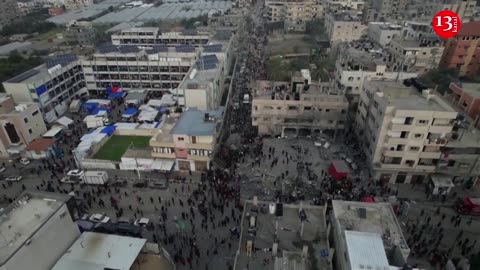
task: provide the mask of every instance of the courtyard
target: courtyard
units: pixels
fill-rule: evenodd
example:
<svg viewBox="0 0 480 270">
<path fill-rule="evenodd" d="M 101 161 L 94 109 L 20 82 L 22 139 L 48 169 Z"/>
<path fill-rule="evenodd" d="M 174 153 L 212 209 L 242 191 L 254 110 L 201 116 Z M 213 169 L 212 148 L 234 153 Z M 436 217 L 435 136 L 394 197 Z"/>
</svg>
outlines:
<svg viewBox="0 0 480 270">
<path fill-rule="evenodd" d="M 94 159 L 98 159 L 114 161 L 120 161 L 122 156 L 127 150 L 129 148 L 147 148 L 149 145 L 150 137 L 146 136 L 125 136 L 113 135 L 93 156 Z"/>
</svg>

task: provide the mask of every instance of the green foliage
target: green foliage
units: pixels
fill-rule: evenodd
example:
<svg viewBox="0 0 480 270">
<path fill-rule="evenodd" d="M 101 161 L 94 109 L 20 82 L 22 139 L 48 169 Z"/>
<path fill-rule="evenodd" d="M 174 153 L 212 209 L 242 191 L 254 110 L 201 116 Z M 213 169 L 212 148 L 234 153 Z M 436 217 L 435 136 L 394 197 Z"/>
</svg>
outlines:
<svg viewBox="0 0 480 270">
<path fill-rule="evenodd" d="M 295 58 L 291 60 L 286 60 L 281 57 L 275 57 L 270 59 L 267 63 L 267 79 L 275 81 L 289 81 L 291 78 L 291 74 L 300 70 L 300 69 L 304 69 L 309 68 L 309 61 L 307 57 L 301 58 Z"/>
<path fill-rule="evenodd" d="M 26 71 L 43 63 L 42 59 L 38 57 L 31 57 L 26 59 L 21 56 L 17 51 L 13 51 L 8 58 L 4 59 L 0 59 L 0 83 L 7 80 Z M 0 89 L 3 93 L 3 85 L 0 84 Z"/>
<path fill-rule="evenodd" d="M 422 75 L 419 79 L 422 83 L 431 88 L 437 87 L 437 89 L 440 93 L 444 93 L 445 91 L 449 91 L 449 87 L 450 83 L 458 78 L 458 70 L 454 69 L 433 69 Z"/>
<path fill-rule="evenodd" d="M 327 38 L 326 31 L 324 23 L 324 20 L 320 19 L 315 19 L 306 23 L 306 29 L 305 33 L 309 35 L 311 39 L 316 40 L 322 40 Z"/>
<path fill-rule="evenodd" d="M 95 34 L 95 44 L 98 45 L 109 41 L 110 39 L 110 34 L 106 33 L 107 30 L 112 27 L 111 25 L 107 24 L 103 24 L 99 25 L 94 25 L 93 30 Z"/>
<path fill-rule="evenodd" d="M 48 13 L 48 9 L 43 9 L 39 11 L 31 13 L 15 21 L 11 24 L 6 26 L 1 30 L 0 34 L 4 36 L 10 36 L 10 35 L 23 33 L 30 34 L 37 32 L 41 34 L 51 31 L 57 27 L 55 24 L 44 21 L 49 17 Z"/>
</svg>

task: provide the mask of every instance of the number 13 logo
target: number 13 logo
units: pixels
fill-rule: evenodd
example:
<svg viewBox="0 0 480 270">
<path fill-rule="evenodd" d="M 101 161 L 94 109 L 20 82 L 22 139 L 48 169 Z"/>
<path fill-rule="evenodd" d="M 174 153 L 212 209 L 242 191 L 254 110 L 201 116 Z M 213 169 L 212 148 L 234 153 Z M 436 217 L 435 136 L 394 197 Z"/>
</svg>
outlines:
<svg viewBox="0 0 480 270">
<path fill-rule="evenodd" d="M 432 27 L 435 33 L 441 38 L 450 38 L 455 36 L 458 32 L 460 28 L 461 23 L 460 19 L 457 14 L 449 10 L 445 10 L 437 13 L 434 17 L 432 21 Z"/>
</svg>

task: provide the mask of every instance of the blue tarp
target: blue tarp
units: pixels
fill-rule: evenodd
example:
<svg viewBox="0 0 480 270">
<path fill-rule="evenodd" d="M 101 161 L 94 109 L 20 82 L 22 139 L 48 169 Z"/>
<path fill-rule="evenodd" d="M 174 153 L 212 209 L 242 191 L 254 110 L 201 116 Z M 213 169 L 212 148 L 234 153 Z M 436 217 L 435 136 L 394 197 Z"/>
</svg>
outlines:
<svg viewBox="0 0 480 270">
<path fill-rule="evenodd" d="M 101 133 L 108 134 L 106 135 L 111 136 L 114 132 L 116 128 L 116 126 L 114 125 L 109 125 L 111 126 L 107 126 L 103 128 L 100 132 Z"/>
<path fill-rule="evenodd" d="M 138 110 L 136 109 L 138 108 L 131 107 L 133 108 L 129 108 L 124 111 L 123 115 L 131 116 L 136 114 Z"/>
<path fill-rule="evenodd" d="M 97 103 L 84 103 L 82 106 L 82 110 L 89 113 L 90 115 L 93 110 L 97 109 L 98 105 Z"/>
<path fill-rule="evenodd" d="M 38 87 L 37 86 L 36 91 L 35 89 L 37 95 L 39 96 L 46 92 L 47 90 L 46 86 L 44 85 L 42 85 Z"/>
<path fill-rule="evenodd" d="M 119 92 L 113 93 L 114 92 L 110 93 L 109 92 L 108 98 L 111 99 L 120 99 L 124 97 L 125 93 L 126 92 Z"/>
</svg>

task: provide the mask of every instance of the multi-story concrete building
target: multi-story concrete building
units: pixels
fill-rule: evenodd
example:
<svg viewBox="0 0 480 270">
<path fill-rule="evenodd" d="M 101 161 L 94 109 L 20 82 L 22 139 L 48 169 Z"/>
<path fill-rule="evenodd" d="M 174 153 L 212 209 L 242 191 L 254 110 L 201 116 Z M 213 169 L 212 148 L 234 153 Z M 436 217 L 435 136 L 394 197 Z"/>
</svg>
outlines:
<svg viewBox="0 0 480 270">
<path fill-rule="evenodd" d="M 395 22 L 401 19 L 402 11 L 406 9 L 408 4 L 409 4 L 409 0 L 372 0 L 369 6 L 369 9 L 373 9 L 373 21 L 385 22 L 387 21 L 391 22 Z"/>
<path fill-rule="evenodd" d="M 337 44 L 344 42 L 348 42 L 358 40 L 367 34 L 367 30 L 368 26 L 362 24 L 361 17 L 356 14 L 356 12 L 348 11 L 344 11 L 333 14 L 328 13 L 325 17 L 325 28 L 331 45 L 335 46 Z"/>
<path fill-rule="evenodd" d="M 61 55 L 48 60 L 46 64 L 41 65 L 6 81 L 2 83 L 7 94 L 10 94 L 16 103 L 29 102 L 34 102 L 38 103 L 45 120 L 50 123 L 54 121 L 66 111 L 71 99 L 80 97 L 88 94 L 81 64 L 80 64 L 75 55 Z"/>
<path fill-rule="evenodd" d="M 326 218 L 326 206 L 300 204 L 287 204 L 264 201 L 259 201 L 256 196 L 251 200 L 245 200 L 240 226 L 241 228 L 239 248 L 235 256 L 233 270 L 254 269 L 308 269 L 313 268 L 325 270 L 332 270 L 332 254 L 337 253 L 330 247 L 327 237 L 328 232 Z"/>
<path fill-rule="evenodd" d="M 370 80 L 375 80 L 402 81 L 409 78 L 415 78 L 418 74 L 414 72 L 407 72 L 397 71 L 386 67 L 389 65 L 384 60 L 385 56 L 381 53 L 375 51 L 371 52 L 365 52 L 364 48 L 346 47 L 341 49 L 336 62 L 335 79 L 335 87 L 345 92 L 345 95 L 354 96 L 357 100 L 365 81 Z"/>
<path fill-rule="evenodd" d="M 95 44 L 95 32 L 93 28 L 93 24 L 91 22 L 83 21 L 77 22 L 79 21 L 73 21 L 68 24 L 66 29 L 63 34 L 65 40 L 67 44 L 72 46 L 77 45 L 81 47 L 93 47 Z"/>
<path fill-rule="evenodd" d="M 395 82 L 375 81 L 371 80 L 365 83 L 361 94 L 355 122 L 355 129 L 361 145 L 366 156 L 367 164 L 371 164 L 370 170 L 375 179 L 379 179 L 384 182 L 399 183 L 414 181 L 434 173 L 441 157 L 440 147 L 445 146 L 448 141 L 448 136 L 453 128 L 457 113 L 454 109 L 439 97 L 426 90 L 420 93 L 416 90 Z"/>
<path fill-rule="evenodd" d="M 214 111 L 201 111 L 194 108 L 187 108 L 176 122 L 171 119 L 166 119 L 166 123 L 161 127 L 159 132 L 150 139 L 150 145 L 152 149 L 151 157 L 169 160 L 175 160 L 176 170 L 195 171 L 204 171 L 210 168 L 210 162 L 213 158 L 213 154 L 217 141 L 217 139 L 223 119 L 224 108 L 222 107 Z"/>
<path fill-rule="evenodd" d="M 16 0 L 4 0 L 0 9 L 0 29 L 1 29 L 5 26 L 13 22 L 18 16 L 17 8 L 17 4 Z"/>
<path fill-rule="evenodd" d="M 325 133 L 334 137 L 345 128 L 346 112 L 348 108 L 348 102 L 344 95 L 336 95 L 329 93 L 330 85 L 326 84 L 320 84 L 312 82 L 308 70 L 302 70 L 302 76 L 293 77 L 291 83 L 283 82 L 271 82 L 261 81 L 257 82 L 257 86 L 252 101 L 252 125 L 257 127 L 259 134 L 287 136 L 305 136 L 314 133 Z"/>
<path fill-rule="evenodd" d="M 125 91 L 133 89 L 145 89 L 149 91 L 168 91 L 177 88 L 184 78 L 190 69 L 199 53 L 192 45 L 181 45 L 173 47 L 168 47 L 164 45 L 157 45 L 149 49 L 143 49 L 134 45 L 118 46 L 110 45 L 100 47 L 97 52 L 91 56 L 81 61 L 85 78 L 86 86 L 91 94 L 104 94 L 107 86 L 119 87 Z"/>
<path fill-rule="evenodd" d="M 27 269 L 46 270 L 50 270 L 80 234 L 78 227 L 73 221 L 74 201 L 72 196 L 55 193 L 29 192 L 24 192 L 10 205 L 2 210 L 2 215 L 0 218 L 0 228 L 2 240 L 0 243 L 0 270 L 23 270 Z"/>
<path fill-rule="evenodd" d="M 430 22 L 435 14 L 442 10 L 450 10 L 456 13 L 460 18 L 463 23 L 469 22 L 474 18 L 476 2 L 475 0 L 432 0 L 428 1 L 416 0 L 411 2 L 407 8 L 403 10 L 402 15 L 403 18 L 409 20 L 413 18 L 416 20 L 426 22 Z"/>
<path fill-rule="evenodd" d="M 95 2 L 92 0 L 62 0 L 63 4 L 67 10 L 73 10 L 92 5 Z"/>
<path fill-rule="evenodd" d="M 365 7 L 365 1 L 359 0 L 327 0 L 326 2 L 327 8 L 327 12 L 330 13 L 335 13 L 340 12 L 344 10 L 356 10 L 360 15 L 363 11 Z"/>
<path fill-rule="evenodd" d="M 382 47 L 387 47 L 391 40 L 402 35 L 402 27 L 403 26 L 384 22 L 370 22 L 368 25 L 368 36 L 371 40 L 377 44 Z"/>
<path fill-rule="evenodd" d="M 285 30 L 302 32 L 306 30 L 306 23 L 316 18 L 323 18 L 325 15 L 325 9 L 326 7 L 323 2 L 315 0 L 270 0 L 265 3 L 267 10 L 267 17 L 270 22 L 285 21 Z"/>
<path fill-rule="evenodd" d="M 349 270 L 362 269 L 398 269 L 402 267 L 406 264 L 410 251 L 400 225 L 390 203 L 368 203 L 360 202 L 332 200 L 332 212 L 330 216 L 329 228 L 327 230 L 331 248 L 335 250 L 333 261 L 335 269 Z"/>
<path fill-rule="evenodd" d="M 30 142 L 44 134 L 47 130 L 43 117 L 37 104 L 35 103 L 24 103 L 16 105 L 11 97 L 3 94 L 0 98 L 0 157 L 7 157 L 13 154 L 19 154 Z"/>
<path fill-rule="evenodd" d="M 466 76 L 469 77 L 474 77 L 480 75 L 480 42 L 479 38 L 480 34 L 480 21 L 475 22 L 470 22 L 462 25 L 458 34 L 454 37 L 446 40 L 445 49 L 440 64 L 441 67 L 454 69 L 458 70 L 458 75 L 462 77 Z"/>
<path fill-rule="evenodd" d="M 198 47 L 207 44 L 212 35 L 210 33 L 202 32 L 198 32 L 194 30 L 186 30 L 182 32 L 161 32 L 158 27 L 140 27 L 136 28 L 131 28 L 123 30 L 116 34 L 112 34 L 111 39 L 113 45 L 133 45 L 151 47 L 155 45 L 190 45 Z"/>
<path fill-rule="evenodd" d="M 446 94 L 447 98 L 459 111 L 464 113 L 471 120 L 472 120 L 477 127 L 480 125 L 480 83 L 452 82 L 449 87 L 452 92 Z"/>
<path fill-rule="evenodd" d="M 429 42 L 425 42 L 414 40 L 410 40 L 392 39 L 388 46 L 388 50 L 391 54 L 388 63 L 393 70 L 408 71 L 415 72 L 421 74 L 438 67 L 443 53 L 444 47 L 440 46 L 439 41 Z"/>
</svg>

